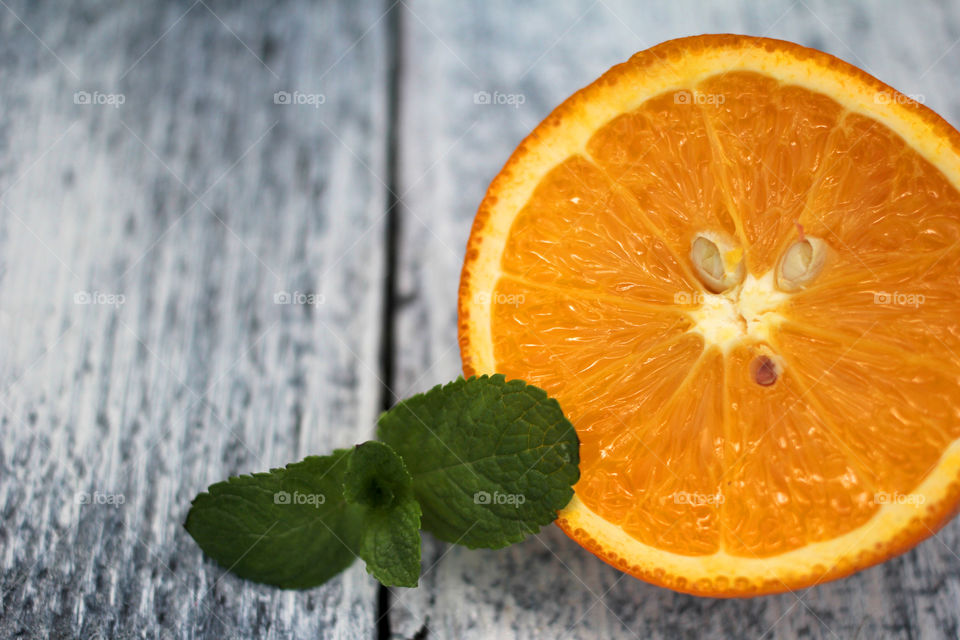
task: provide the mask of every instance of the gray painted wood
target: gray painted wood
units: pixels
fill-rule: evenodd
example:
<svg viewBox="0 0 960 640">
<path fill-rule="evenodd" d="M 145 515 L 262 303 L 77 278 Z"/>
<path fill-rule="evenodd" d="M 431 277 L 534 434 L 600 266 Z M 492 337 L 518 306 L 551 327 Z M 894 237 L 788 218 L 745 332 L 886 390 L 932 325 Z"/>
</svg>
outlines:
<svg viewBox="0 0 960 640">
<path fill-rule="evenodd" d="M 290 2 L 273 8 L 263 3 L 10 3 L 0 9 L 0 417 L 0 637 L 370 638 L 375 635 L 376 584 L 359 565 L 321 589 L 288 593 L 243 582 L 204 559 L 181 525 L 195 493 L 228 475 L 257 471 L 369 438 L 378 410 L 377 360 L 381 311 L 385 146 L 387 136 L 385 27 L 380 4 Z M 323 105 L 274 104 L 276 91 L 324 95 Z M 280 291 L 323 296 L 323 305 L 274 304 Z M 90 92 L 92 104 L 74 104 L 76 91 Z M 77 504 L 79 493 L 94 496 L 94 504 Z"/>
<path fill-rule="evenodd" d="M 460 262 L 474 212 L 488 184 L 521 138 L 564 98 L 634 52 L 679 35 L 730 31 L 785 38 L 831 52 L 864 68 L 906 93 L 922 95 L 927 103 L 956 125 L 960 123 L 960 90 L 951 79 L 960 58 L 960 7 L 946 3 L 700 2 L 635 3 L 607 0 L 517 7 L 507 2 L 476 3 L 467 8 L 439 0 L 410 3 L 403 13 L 404 71 L 402 88 L 400 294 L 409 303 L 398 311 L 398 393 L 418 391 L 459 374 L 455 306 Z M 600 562 L 554 527 L 504 551 L 471 551 L 430 541 L 425 547 L 425 577 L 419 590 L 396 590 L 390 617 L 395 638 L 409 638 L 424 630 L 435 638 L 957 638 L 960 614 L 960 521 L 904 556 L 845 580 L 795 593 L 743 601 L 699 599 L 644 584 Z M 473 103 L 478 90 L 524 96 L 521 106 Z"/>
</svg>

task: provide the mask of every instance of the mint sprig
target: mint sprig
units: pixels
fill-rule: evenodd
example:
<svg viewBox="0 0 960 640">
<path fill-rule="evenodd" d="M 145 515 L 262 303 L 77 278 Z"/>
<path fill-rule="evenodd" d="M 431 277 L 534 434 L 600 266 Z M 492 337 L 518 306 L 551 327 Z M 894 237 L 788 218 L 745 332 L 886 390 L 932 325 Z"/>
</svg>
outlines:
<svg viewBox="0 0 960 640">
<path fill-rule="evenodd" d="M 383 442 L 372 441 L 325 456 L 312 456 L 287 467 L 219 482 L 195 498 L 184 527 L 211 558 L 240 577 L 286 588 L 307 588 L 321 584 L 349 566 L 357 556 L 363 559 L 370 574 L 387 586 L 416 586 L 420 570 L 420 524 L 439 538 L 471 547 L 501 547 L 521 540 L 552 521 L 573 495 L 572 485 L 579 479 L 578 437 L 556 401 L 536 387 L 498 375 L 455 381 L 404 401 L 380 416 L 378 433 Z"/>
<path fill-rule="evenodd" d="M 413 494 L 411 478 L 401 458 L 386 444 L 371 441 L 357 446 L 347 463 L 347 471 L 344 483 L 344 494 L 348 502 L 364 509 L 363 530 L 359 540 L 358 555 L 365 561 L 368 572 L 386 586 L 417 587 L 420 565 L 421 549 L 420 526 L 421 508 Z"/>
<path fill-rule="evenodd" d="M 307 588 L 323 583 L 351 565 L 356 555 L 359 536 L 363 529 L 363 508 L 346 502 L 343 497 L 343 480 L 350 450 L 338 450 L 327 456 L 309 458 L 281 469 L 233 478 L 213 485 L 195 498 L 184 526 L 206 554 L 240 577 L 285 588 Z"/>
<path fill-rule="evenodd" d="M 539 388 L 517 380 L 507 382 L 502 374 L 488 377 L 457 380 L 408 399 L 380 417 L 378 436 L 406 460 L 413 479 L 414 492 L 423 509 L 423 527 L 440 539 L 470 547 L 498 548 L 521 541 L 555 519 L 557 511 L 573 497 L 572 485 L 579 479 L 578 441 L 573 427 L 563 414 L 558 403 Z"/>
</svg>

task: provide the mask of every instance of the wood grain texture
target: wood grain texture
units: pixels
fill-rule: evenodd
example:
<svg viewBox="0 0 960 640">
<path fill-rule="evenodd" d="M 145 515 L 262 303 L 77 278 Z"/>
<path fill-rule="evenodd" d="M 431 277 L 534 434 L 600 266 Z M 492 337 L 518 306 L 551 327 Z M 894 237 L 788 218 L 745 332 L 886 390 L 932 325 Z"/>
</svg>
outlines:
<svg viewBox="0 0 960 640">
<path fill-rule="evenodd" d="M 0 7 L 0 408 L 0 638 L 374 638 L 377 585 L 359 565 L 324 587 L 305 592 L 285 592 L 240 581 L 206 560 L 181 526 L 194 494 L 231 474 L 255 472 L 369 438 L 379 408 L 377 366 L 381 311 L 385 146 L 387 135 L 385 28 L 381 3 L 198 3 L 12 3 Z M 323 105 L 275 104 L 276 91 L 324 96 Z M 278 292 L 323 296 L 321 304 L 274 304 Z M 89 93 L 91 104 L 75 104 L 77 91 Z M 92 504 L 78 504 L 77 494 L 91 496 Z"/>
<path fill-rule="evenodd" d="M 960 60 L 960 7 L 948 3 L 700 2 L 638 3 L 607 1 L 552 4 L 547 8 L 498 1 L 461 6 L 439 0 L 406 3 L 402 17 L 403 69 L 401 112 L 401 153 L 402 231 L 399 278 L 401 298 L 409 302 L 398 311 L 397 391 L 402 394 L 421 390 L 459 374 L 455 306 L 460 262 L 472 219 L 487 185 L 521 138 L 567 96 L 634 52 L 671 38 L 707 32 L 738 32 L 784 38 L 831 52 L 865 69 L 904 92 L 917 95 L 954 124 L 960 123 L 960 91 L 950 78 Z M 954 521 L 936 536 L 905 555 L 854 577 L 796 593 L 741 601 L 701 599 L 650 586 L 623 574 L 593 557 L 553 527 L 505 551 L 472 551 L 429 541 L 420 590 L 395 590 L 390 621 L 395 637 L 476 638 L 957 638 L 960 615 L 960 522 Z M 521 104 L 475 104 L 474 95 L 481 91 L 524 97 Z"/>
</svg>

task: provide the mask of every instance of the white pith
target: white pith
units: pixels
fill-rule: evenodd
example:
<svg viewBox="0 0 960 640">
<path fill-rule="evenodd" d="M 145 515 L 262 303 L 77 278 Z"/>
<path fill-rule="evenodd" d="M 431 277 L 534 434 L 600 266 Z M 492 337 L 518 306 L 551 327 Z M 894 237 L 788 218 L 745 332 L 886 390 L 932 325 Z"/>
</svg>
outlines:
<svg viewBox="0 0 960 640">
<path fill-rule="evenodd" d="M 769 340 L 773 329 L 784 319 L 776 310 L 789 298 L 789 294 L 779 291 L 775 286 L 773 270 L 758 278 L 748 273 L 742 284 L 721 294 L 702 293 L 702 306 L 688 313 L 696 324 L 691 330 L 701 335 L 707 345 L 716 346 L 726 354 L 737 344 L 744 341 L 765 342 Z"/>
</svg>

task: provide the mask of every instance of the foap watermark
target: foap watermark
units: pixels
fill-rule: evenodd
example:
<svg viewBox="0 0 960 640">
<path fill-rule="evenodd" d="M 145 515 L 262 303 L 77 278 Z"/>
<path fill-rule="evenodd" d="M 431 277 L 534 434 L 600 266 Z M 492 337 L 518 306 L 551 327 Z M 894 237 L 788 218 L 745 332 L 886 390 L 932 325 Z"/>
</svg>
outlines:
<svg viewBox="0 0 960 640">
<path fill-rule="evenodd" d="M 704 292 L 700 291 L 679 291 L 674 294 L 674 304 L 682 305 L 703 304 L 705 300 Z"/>
<path fill-rule="evenodd" d="M 682 504 L 694 506 L 713 505 L 719 505 L 725 503 L 725 496 L 719 492 L 715 494 L 708 494 L 697 492 L 678 491 L 672 494 L 672 500 L 674 504 Z"/>
<path fill-rule="evenodd" d="M 511 306 L 517 307 L 525 303 L 525 294 L 513 294 L 499 293 L 479 292 L 474 295 L 474 304 L 485 305 L 493 304 Z"/>
<path fill-rule="evenodd" d="M 479 491 L 474 494 L 474 503 L 478 505 L 512 505 L 517 508 L 526 502 L 525 494 L 516 494 L 502 493 L 496 490 L 492 493 L 485 491 Z"/>
<path fill-rule="evenodd" d="M 886 505 L 890 504 L 899 505 L 909 505 L 918 506 L 923 505 L 926 501 L 925 495 L 919 494 L 904 494 L 896 492 L 879 492 L 874 495 L 874 503 L 880 505 Z"/>
<path fill-rule="evenodd" d="M 680 90 L 673 93 L 674 104 L 683 105 L 721 105 L 725 103 L 725 95 L 721 93 L 711 93 L 693 92 L 685 90 Z"/>
<path fill-rule="evenodd" d="M 283 305 L 298 305 L 318 307 L 325 303 L 325 296 L 322 294 L 296 291 L 292 292 L 284 291 L 279 291 L 274 294 L 274 304 Z"/>
<path fill-rule="evenodd" d="M 80 305 L 100 305 L 111 306 L 118 308 L 124 304 L 126 300 L 124 294 L 95 291 L 88 291 L 83 290 L 75 292 L 73 299 L 75 304 Z"/>
<path fill-rule="evenodd" d="M 87 91 L 76 91 L 73 96 L 73 102 L 77 105 L 87 105 L 110 106 L 119 109 L 126 101 L 125 95 L 120 93 L 102 93 L 98 91 L 89 92 Z"/>
<path fill-rule="evenodd" d="M 925 95 L 921 94 L 904 94 L 894 91 L 879 91 L 874 94 L 874 100 L 875 104 L 883 105 L 892 104 L 906 104 L 912 102 L 916 102 L 921 104 L 925 104 Z"/>
<path fill-rule="evenodd" d="M 897 292 L 891 292 L 879 291 L 874 293 L 873 302 L 878 305 L 901 306 L 908 306 L 916 308 L 925 303 L 925 296 L 922 294 L 912 294 Z"/>
<path fill-rule="evenodd" d="M 114 493 L 95 491 L 93 492 L 77 492 L 74 498 L 74 502 L 79 505 L 101 505 L 119 507 L 125 503 L 125 495 L 122 493 Z"/>
<path fill-rule="evenodd" d="M 281 505 L 309 505 L 318 508 L 325 503 L 326 499 L 324 494 L 320 493 L 303 493 L 299 491 L 290 492 L 284 491 L 274 492 L 274 504 Z"/>
<path fill-rule="evenodd" d="M 308 93 L 297 91 L 290 92 L 286 91 L 278 91 L 274 93 L 273 104 L 282 105 L 311 106 L 317 109 L 326 102 L 325 94 L 315 93 Z"/>
<path fill-rule="evenodd" d="M 518 109 L 521 105 L 525 104 L 526 99 L 525 94 L 519 93 L 502 93 L 498 91 L 491 91 L 482 90 L 474 93 L 473 98 L 474 104 L 481 105 L 508 105 Z"/>
</svg>

